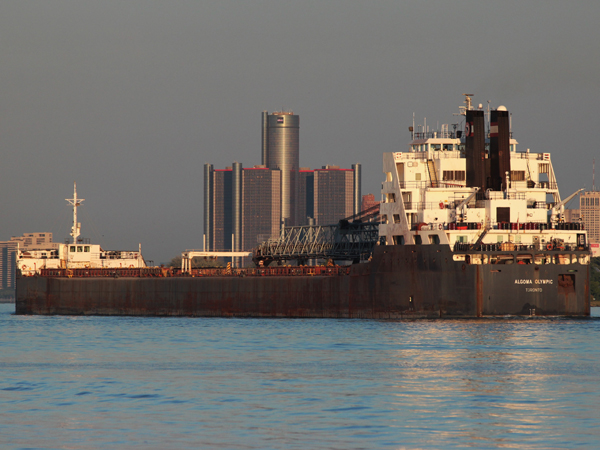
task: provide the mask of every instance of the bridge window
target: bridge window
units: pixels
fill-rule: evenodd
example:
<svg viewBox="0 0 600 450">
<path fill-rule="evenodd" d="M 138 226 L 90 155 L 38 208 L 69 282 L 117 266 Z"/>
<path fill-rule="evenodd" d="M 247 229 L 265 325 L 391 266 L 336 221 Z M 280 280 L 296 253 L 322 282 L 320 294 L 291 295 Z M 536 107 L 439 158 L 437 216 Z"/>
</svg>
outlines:
<svg viewBox="0 0 600 450">
<path fill-rule="evenodd" d="M 457 170 L 456 171 L 452 170 L 444 170 L 443 173 L 443 181 L 464 181 L 465 179 L 465 171 Z"/>
<path fill-rule="evenodd" d="M 84 252 L 90 252 L 90 246 L 85 246 L 84 248 Z"/>
<path fill-rule="evenodd" d="M 83 252 L 83 247 L 81 246 L 77 246 L 77 252 Z"/>
<path fill-rule="evenodd" d="M 514 181 L 525 181 L 525 171 L 511 171 L 511 180 Z"/>
<path fill-rule="evenodd" d="M 72 252 L 76 252 L 76 247 L 74 246 L 70 246 L 70 247 L 69 251 Z"/>
</svg>

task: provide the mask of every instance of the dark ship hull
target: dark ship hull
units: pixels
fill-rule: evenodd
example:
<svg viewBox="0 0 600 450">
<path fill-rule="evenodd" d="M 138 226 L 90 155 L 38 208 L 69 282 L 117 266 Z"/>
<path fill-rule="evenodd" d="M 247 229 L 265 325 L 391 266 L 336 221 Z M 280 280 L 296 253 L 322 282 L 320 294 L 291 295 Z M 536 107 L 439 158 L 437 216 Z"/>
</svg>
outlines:
<svg viewBox="0 0 600 450">
<path fill-rule="evenodd" d="M 454 252 L 446 245 L 401 245 L 396 246 L 377 246 L 370 262 L 342 268 L 316 270 L 290 269 L 286 275 L 278 275 L 270 269 L 248 269 L 220 275 L 203 276 L 200 271 L 193 276 L 146 276 L 124 272 L 119 276 L 96 276 L 93 272 L 83 276 L 43 276 L 17 278 L 16 314 L 167 316 L 358 318 L 376 319 L 503 316 L 508 315 L 532 315 L 590 316 L 589 252 L 581 251 L 560 252 L 535 250 L 503 251 L 472 251 Z"/>
</svg>

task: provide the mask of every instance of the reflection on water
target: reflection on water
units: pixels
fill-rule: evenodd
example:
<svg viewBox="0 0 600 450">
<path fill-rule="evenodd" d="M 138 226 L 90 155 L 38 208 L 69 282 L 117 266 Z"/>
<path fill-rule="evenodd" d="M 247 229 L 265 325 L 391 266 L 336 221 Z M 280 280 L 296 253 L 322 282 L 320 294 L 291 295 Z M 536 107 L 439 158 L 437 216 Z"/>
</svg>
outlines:
<svg viewBox="0 0 600 450">
<path fill-rule="evenodd" d="M 394 321 L 68 317 L 25 317 L 11 315 L 14 305 L 0 305 L 0 447 L 73 448 L 89 449 L 110 446 L 117 448 L 430 448 L 594 448 L 599 440 L 599 391 L 597 387 L 600 359 L 596 344 L 600 329 L 600 320 Z"/>
</svg>

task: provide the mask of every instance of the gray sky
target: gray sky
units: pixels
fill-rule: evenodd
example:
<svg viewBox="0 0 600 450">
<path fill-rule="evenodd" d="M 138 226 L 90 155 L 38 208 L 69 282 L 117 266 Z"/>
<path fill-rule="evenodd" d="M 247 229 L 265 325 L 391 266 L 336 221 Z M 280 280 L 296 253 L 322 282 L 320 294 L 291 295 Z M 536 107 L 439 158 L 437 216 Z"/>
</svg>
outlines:
<svg viewBox="0 0 600 450">
<path fill-rule="evenodd" d="M 380 193 L 382 152 L 406 150 L 413 111 L 419 124 L 453 123 L 464 92 L 473 93 L 475 103 L 505 105 L 513 115 L 513 131 L 522 151 L 551 152 L 563 198 L 580 187 L 592 187 L 592 159 L 600 154 L 594 142 L 600 96 L 600 2 L 596 1 L 304 1 L 110 1 L 7 1 L 0 2 L 0 241 L 25 232 L 52 231 L 59 242 L 70 233 L 71 209 L 64 200 L 72 195 L 72 181 L 78 181 L 78 194 L 86 199 L 80 211 L 82 234 L 109 249 L 135 249 L 140 241 L 146 258 L 162 263 L 186 249 L 202 247 L 203 163 L 210 162 L 220 169 L 238 160 L 247 168 L 260 163 L 260 111 L 286 109 L 300 115 L 300 164 L 306 166 L 363 164 L 363 193 Z"/>
</svg>

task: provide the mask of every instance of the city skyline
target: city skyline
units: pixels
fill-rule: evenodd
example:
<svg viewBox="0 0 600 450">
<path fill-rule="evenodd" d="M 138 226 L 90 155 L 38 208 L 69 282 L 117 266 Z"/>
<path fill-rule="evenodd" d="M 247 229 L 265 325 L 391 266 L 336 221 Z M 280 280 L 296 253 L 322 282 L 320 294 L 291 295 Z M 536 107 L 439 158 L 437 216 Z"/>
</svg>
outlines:
<svg viewBox="0 0 600 450">
<path fill-rule="evenodd" d="M 235 162 L 223 169 L 216 169 L 209 162 L 204 165 L 203 243 L 202 249 L 208 251 L 249 251 L 268 239 L 277 238 L 283 226 L 316 225 L 329 225 L 359 212 L 361 201 L 361 163 L 353 164 L 351 169 L 342 169 L 338 166 L 328 165 L 313 170 L 299 166 L 299 132 L 300 118 L 291 111 L 262 111 L 260 164 L 245 169 L 242 162 Z M 244 265 L 250 262 L 249 258 L 244 258 Z"/>
</svg>

